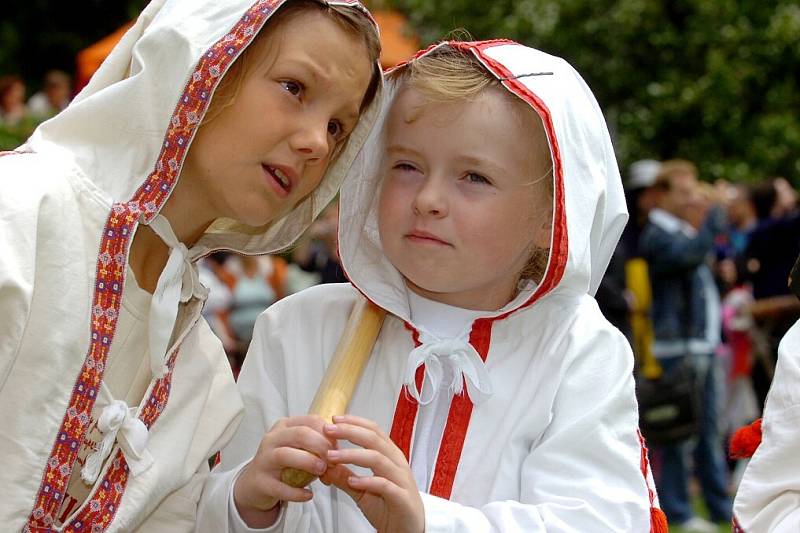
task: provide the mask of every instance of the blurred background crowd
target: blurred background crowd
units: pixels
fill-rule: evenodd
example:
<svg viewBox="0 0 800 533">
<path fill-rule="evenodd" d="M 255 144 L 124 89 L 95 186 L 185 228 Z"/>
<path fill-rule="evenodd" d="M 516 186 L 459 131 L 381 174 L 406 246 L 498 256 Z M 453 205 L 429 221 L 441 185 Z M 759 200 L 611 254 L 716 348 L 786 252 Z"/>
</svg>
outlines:
<svg viewBox="0 0 800 533">
<path fill-rule="evenodd" d="M 673 531 L 729 531 L 731 498 L 744 463 L 728 459 L 726 450 L 732 431 L 758 417 L 774 370 L 778 339 L 800 315 L 800 304 L 786 282 L 800 248 L 800 214 L 797 189 L 800 177 L 800 8 L 795 1 L 774 0 L 769 3 L 715 0 L 367 0 L 382 29 L 384 66 L 391 66 L 461 26 L 477 39 L 507 37 L 566 58 L 580 71 L 594 91 L 608 121 L 622 173 L 631 217 L 596 299 L 607 317 L 629 337 L 635 356 L 643 432 L 648 440 L 660 497 Z M 0 150 L 18 147 L 39 123 L 67 107 L 148 0 L 77 0 L 69 3 L 11 0 L 0 20 Z M 294 249 L 278 256 L 246 257 L 217 252 L 201 261 L 201 276 L 211 291 L 204 313 L 223 343 L 235 374 L 243 362 L 256 317 L 273 302 L 313 284 L 346 281 L 337 254 L 338 205 L 331 205 Z"/>
</svg>

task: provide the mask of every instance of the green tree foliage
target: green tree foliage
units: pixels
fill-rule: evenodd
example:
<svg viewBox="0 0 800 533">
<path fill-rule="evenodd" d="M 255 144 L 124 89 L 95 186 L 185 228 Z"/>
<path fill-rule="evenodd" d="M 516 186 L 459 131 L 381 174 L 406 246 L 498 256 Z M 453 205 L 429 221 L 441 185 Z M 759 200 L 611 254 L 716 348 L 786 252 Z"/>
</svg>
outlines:
<svg viewBox="0 0 800 533">
<path fill-rule="evenodd" d="M 439 40 L 454 28 L 466 28 L 476 39 L 507 37 L 565 58 L 580 71 L 594 91 L 610 125 L 620 163 L 625 166 L 637 159 L 682 157 L 696 161 L 706 179 L 725 178 L 737 181 L 758 181 L 770 175 L 783 175 L 797 182 L 800 171 L 800 6 L 793 0 L 635 0 L 394 0 L 395 6 L 405 12 L 425 43 Z"/>
</svg>

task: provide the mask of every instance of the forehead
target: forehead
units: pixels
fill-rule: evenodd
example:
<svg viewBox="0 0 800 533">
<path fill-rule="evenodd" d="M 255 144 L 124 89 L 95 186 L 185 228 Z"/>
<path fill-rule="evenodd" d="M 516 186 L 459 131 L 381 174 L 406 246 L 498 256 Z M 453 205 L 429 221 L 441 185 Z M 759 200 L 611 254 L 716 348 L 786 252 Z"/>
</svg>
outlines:
<svg viewBox="0 0 800 533">
<path fill-rule="evenodd" d="M 402 87 L 399 92 L 391 108 L 388 120 L 388 134 L 396 134 L 411 130 L 446 130 L 457 135 L 460 141 L 480 140 L 482 144 L 494 144 L 509 142 L 513 145 L 526 144 L 532 134 L 530 121 L 519 120 L 519 108 L 498 90 L 492 89 L 485 90 L 475 97 L 468 99 L 459 99 L 445 102 L 433 101 L 417 90 L 411 87 Z"/>
<path fill-rule="evenodd" d="M 359 103 L 372 75 L 373 66 L 370 61 L 366 43 L 362 37 L 347 29 L 330 14 L 314 8 L 310 8 L 289 15 L 276 26 L 268 29 L 268 33 L 255 46 L 252 62 L 270 70 L 290 67 L 301 70 L 323 89 L 335 92 Z"/>
</svg>

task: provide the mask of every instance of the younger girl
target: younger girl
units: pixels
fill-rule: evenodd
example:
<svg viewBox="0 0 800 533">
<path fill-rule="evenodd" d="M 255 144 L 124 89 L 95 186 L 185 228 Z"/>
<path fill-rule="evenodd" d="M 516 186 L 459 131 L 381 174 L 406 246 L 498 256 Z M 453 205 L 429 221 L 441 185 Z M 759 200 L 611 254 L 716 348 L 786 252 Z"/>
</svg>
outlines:
<svg viewBox="0 0 800 533">
<path fill-rule="evenodd" d="M 391 94 L 380 131 L 373 133 L 341 193 L 340 257 L 352 283 L 316 287 L 278 302 L 260 317 L 239 382 L 246 403 L 244 420 L 205 489 L 197 525 L 204 531 L 245 530 L 257 527 L 296 532 L 445 532 L 494 531 L 647 532 L 653 516 L 659 532 L 667 530 L 648 479 L 646 454 L 638 434 L 631 351 L 624 337 L 605 320 L 592 297 L 627 218 L 621 183 L 602 113 L 584 82 L 565 61 L 506 40 L 475 43 L 450 42 L 433 47 L 390 76 Z M 329 424 L 306 413 L 355 301 L 364 295 L 389 312 L 346 415 Z M 279 481 L 284 467 L 295 467 L 322 477 L 308 489 L 293 489 Z"/>
<path fill-rule="evenodd" d="M 370 104 L 379 85 L 377 28 L 355 0 L 153 0 L 85 89 L 64 112 L 42 125 L 24 147 L 0 158 L 0 454 L 4 458 L 0 476 L 0 523 L 4 531 L 191 531 L 208 461 L 232 434 L 242 408 L 223 349 L 199 315 L 208 291 L 199 282 L 195 260 L 222 247 L 255 255 L 287 247 L 331 199 L 370 126 Z"/>
</svg>

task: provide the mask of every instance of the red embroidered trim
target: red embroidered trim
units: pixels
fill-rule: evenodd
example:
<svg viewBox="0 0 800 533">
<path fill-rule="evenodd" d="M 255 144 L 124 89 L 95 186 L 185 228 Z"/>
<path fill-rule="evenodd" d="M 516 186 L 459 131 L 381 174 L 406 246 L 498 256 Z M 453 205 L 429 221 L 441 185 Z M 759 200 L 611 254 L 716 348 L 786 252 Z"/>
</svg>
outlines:
<svg viewBox="0 0 800 533">
<path fill-rule="evenodd" d="M 442 438 L 431 484 L 430 493 L 436 496 L 449 499 L 464 444 L 473 406 L 467 395 L 463 394 L 453 398 Z M 409 462 L 415 421 L 418 413 L 419 404 L 402 389 L 399 395 L 392 426 L 390 438 L 403 452 Z M 479 319 L 474 323 L 469 341 L 485 362 L 489 350 L 492 325 L 495 319 Z M 421 390 L 424 374 L 424 365 L 417 369 L 416 378 L 417 389 Z M 412 333 L 415 346 L 420 346 L 419 333 L 409 324 L 405 325 Z"/>
<path fill-rule="evenodd" d="M 503 65 L 484 54 L 485 49 L 506 44 L 518 44 L 508 40 L 495 40 L 475 43 L 453 43 L 459 48 L 472 51 L 485 67 L 495 74 L 508 89 L 529 104 L 541 118 L 551 146 L 554 168 L 555 207 L 554 211 L 553 242 L 549 266 L 544 278 L 532 297 L 520 307 L 493 319 L 500 320 L 521 309 L 531 305 L 558 285 L 564 274 L 568 257 L 568 238 L 564 192 L 563 162 L 551 114 L 545 103 L 518 80 L 513 78 L 514 74 Z"/>
<path fill-rule="evenodd" d="M 84 526 L 89 523 L 92 527 L 92 531 L 103 531 L 109 526 L 115 515 L 127 483 L 129 470 L 123 455 L 118 451 L 111 465 L 99 486 L 73 519 L 65 527 L 63 531 L 69 533 L 85 531 Z M 171 388 L 172 374 L 179 350 L 174 350 L 168 362 L 168 371 L 154 386 L 153 391 L 139 416 L 148 429 L 154 424 L 166 406 Z"/>
<path fill-rule="evenodd" d="M 206 110 L 214 89 L 229 66 L 257 34 L 271 14 L 284 0 L 259 0 L 249 9 L 228 34 L 214 44 L 199 61 L 173 113 L 155 169 L 129 202 L 114 204 L 105 226 L 98 257 L 95 288 L 92 309 L 90 347 L 74 387 L 70 401 L 42 476 L 42 481 L 24 531 L 50 530 L 64 494 L 78 450 L 87 429 L 115 330 L 124 285 L 128 246 L 140 215 L 144 213 L 148 221 L 154 217 L 166 201 L 173 188 L 189 144 Z M 91 500 L 86 501 L 76 518 L 64 525 L 64 531 L 80 531 L 90 523 L 92 533 L 104 531 L 113 519 L 126 484 L 128 468 L 122 455 L 118 453 Z M 169 372 L 156 383 L 140 417 L 149 428 L 162 412 L 168 399 L 172 372 L 177 354 L 177 349 L 168 362 Z"/>
<path fill-rule="evenodd" d="M 449 500 L 452 490 L 453 484 L 465 441 L 467 431 L 473 408 L 473 405 L 467 394 L 461 394 L 453 397 L 441 443 L 430 488 L 430 494 Z M 479 319 L 474 324 L 471 332 L 469 341 L 485 363 L 490 345 L 492 325 L 495 319 Z"/>
<path fill-rule="evenodd" d="M 745 531 L 740 525 L 736 516 L 733 516 L 732 521 L 732 533 L 745 533 Z"/>
<path fill-rule="evenodd" d="M 415 422 L 418 410 L 418 404 L 416 400 L 409 396 L 403 385 L 400 391 L 392 426 L 390 433 L 390 438 L 400 449 L 403 453 L 407 461 L 410 463 L 410 452 Z M 424 375 L 424 365 L 422 365 L 416 370 L 415 378 L 417 390 L 421 391 Z M 405 327 L 412 332 L 412 336 L 415 347 L 420 346 L 419 334 L 410 324 L 406 323 Z"/>
</svg>

